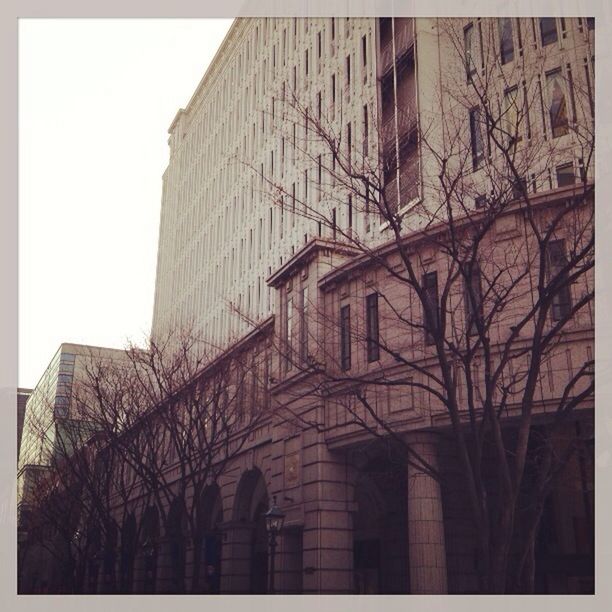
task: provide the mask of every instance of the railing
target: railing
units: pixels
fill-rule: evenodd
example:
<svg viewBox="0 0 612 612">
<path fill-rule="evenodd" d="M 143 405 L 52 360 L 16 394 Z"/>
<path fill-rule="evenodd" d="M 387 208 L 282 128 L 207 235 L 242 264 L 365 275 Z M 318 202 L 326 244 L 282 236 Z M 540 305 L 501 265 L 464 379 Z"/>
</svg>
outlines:
<svg viewBox="0 0 612 612">
<path fill-rule="evenodd" d="M 401 166 L 400 173 L 399 204 L 398 199 L 397 179 L 390 180 L 385 186 L 384 191 L 387 204 L 391 211 L 397 211 L 419 196 L 418 156 L 416 152 Z"/>
<path fill-rule="evenodd" d="M 404 55 L 414 45 L 413 26 L 413 20 L 404 22 L 401 26 L 395 28 L 395 54 L 396 58 Z M 381 49 L 379 57 L 379 63 L 378 67 L 379 77 L 381 77 L 392 67 L 393 59 L 393 40 L 389 40 Z"/>
<path fill-rule="evenodd" d="M 413 101 L 406 107 L 398 110 L 397 125 L 397 133 L 400 140 L 415 129 L 417 125 L 417 116 Z M 395 118 L 392 114 L 383 124 L 381 128 L 381 135 L 384 149 L 386 150 L 389 146 L 394 146 L 394 142 L 396 134 L 395 127 Z"/>
</svg>

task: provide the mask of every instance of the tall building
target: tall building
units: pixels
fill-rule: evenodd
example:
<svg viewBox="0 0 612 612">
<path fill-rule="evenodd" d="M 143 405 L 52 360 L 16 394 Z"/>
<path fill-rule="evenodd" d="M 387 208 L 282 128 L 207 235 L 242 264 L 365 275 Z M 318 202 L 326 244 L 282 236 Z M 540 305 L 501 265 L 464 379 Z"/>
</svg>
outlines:
<svg viewBox="0 0 612 612">
<path fill-rule="evenodd" d="M 347 207 L 333 211 L 327 202 L 317 202 L 320 177 L 302 117 L 287 124 L 288 102 L 296 98 L 315 118 L 325 116 L 330 128 L 342 134 L 351 129 L 354 142 L 362 139 L 377 99 L 375 19 L 236 19 L 210 66 L 184 110 L 179 110 L 169 129 L 170 162 L 164 175 L 153 324 L 153 336 L 193 325 L 221 347 L 248 328 L 238 315 L 232 314 L 229 304 L 253 319 L 262 320 L 272 312 L 271 293 L 264 280 L 309 239 L 332 231 L 296 211 L 296 201 L 318 206 L 343 226 L 349 223 Z M 268 195 L 270 183 L 282 186 L 285 196 L 282 207 Z M 367 234 L 364 217 L 349 220 L 360 233 Z"/>
<path fill-rule="evenodd" d="M 331 166 L 327 148 L 314 138 L 308 121 L 317 122 L 342 146 L 373 162 L 381 155 L 385 191 L 391 205 L 406 211 L 418 203 L 434 209 L 440 199 L 435 152 L 444 146 L 444 121 L 462 124 L 466 148 L 476 148 L 474 171 L 482 167 L 484 125 L 476 106 L 465 108 L 471 78 L 488 74 L 491 68 L 484 63 L 487 45 L 499 46 L 503 68 L 490 85 L 506 110 L 504 122 L 519 112 L 519 103 L 530 107 L 520 126 L 527 140 L 538 134 L 556 145 L 536 159 L 524 160 L 525 181 L 531 191 L 555 188 L 590 166 L 575 131 L 561 142 L 555 136 L 568 128 L 551 124 L 554 108 L 563 112 L 560 123 L 591 124 L 594 116 L 593 18 L 502 19 L 494 22 L 480 18 L 452 21 L 435 18 L 331 18 L 327 19 L 263 18 L 236 19 L 185 109 L 179 109 L 169 129 L 170 162 L 164 173 L 152 334 L 157 336 L 183 329 L 194 329 L 222 348 L 249 328 L 244 318 L 260 321 L 273 312 L 270 290 L 264 281 L 312 237 L 336 238 L 336 227 L 355 233 L 364 244 L 384 242 L 391 235 L 367 209 L 342 196 L 343 185 L 327 185 L 325 168 Z M 493 178 L 477 172 L 473 200 L 486 198 Z"/>
<path fill-rule="evenodd" d="M 154 338 L 193 326 L 223 352 L 147 417 L 177 417 L 178 433 L 154 419 L 148 448 L 162 449 L 162 464 L 151 484 L 146 477 L 102 512 L 112 528 L 102 537 L 100 515 L 90 520 L 92 546 L 101 552 L 80 575 L 90 592 L 175 593 L 409 593 L 413 594 L 494 592 L 593 593 L 594 587 L 593 349 L 594 345 L 593 156 L 593 22 L 591 18 L 237 19 L 184 111 L 180 110 L 170 128 L 170 164 L 164 176 L 153 328 Z M 197 440 L 215 418 L 193 418 L 193 393 L 210 401 L 206 383 L 217 365 L 239 354 L 219 394 L 223 418 L 232 422 L 231 441 L 206 454 L 198 441 L 180 456 L 173 445 Z M 197 488 L 179 457 L 205 456 L 221 469 Z M 276 541 L 267 532 L 268 508 L 284 515 Z M 242 426 L 244 415 L 260 415 L 252 430 Z M 131 435 L 119 435 L 117 445 L 130 443 Z M 239 450 L 224 463 L 228 448 Z"/>
</svg>

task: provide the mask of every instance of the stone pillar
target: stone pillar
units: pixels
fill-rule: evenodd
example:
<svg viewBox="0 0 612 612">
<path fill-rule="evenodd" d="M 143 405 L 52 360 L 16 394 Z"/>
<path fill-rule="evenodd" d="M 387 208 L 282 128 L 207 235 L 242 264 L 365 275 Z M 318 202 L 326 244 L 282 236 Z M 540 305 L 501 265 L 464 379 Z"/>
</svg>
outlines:
<svg viewBox="0 0 612 612">
<path fill-rule="evenodd" d="M 251 584 L 251 563 L 253 531 L 255 526 L 249 522 L 230 521 L 221 525 L 223 535 L 221 569 L 221 584 L 220 589 L 222 594 L 246 594 L 250 592 Z"/>
<path fill-rule="evenodd" d="M 408 528 L 410 575 L 410 593 L 415 594 L 443 594 L 448 593 L 443 512 L 440 485 L 436 480 L 419 468 L 408 465 Z M 437 469 L 436 435 L 426 432 L 417 432 L 410 435 L 407 440 L 413 450 L 433 467 Z"/>
</svg>

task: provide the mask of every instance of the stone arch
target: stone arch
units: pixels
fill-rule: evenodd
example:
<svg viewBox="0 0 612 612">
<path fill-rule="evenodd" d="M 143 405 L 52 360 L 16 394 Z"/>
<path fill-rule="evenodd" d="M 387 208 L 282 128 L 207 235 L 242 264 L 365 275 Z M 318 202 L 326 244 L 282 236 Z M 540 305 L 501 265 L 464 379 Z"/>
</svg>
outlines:
<svg viewBox="0 0 612 612">
<path fill-rule="evenodd" d="M 172 593 L 185 593 L 185 573 L 187 538 L 187 518 L 184 500 L 183 496 L 176 496 L 171 503 L 166 520 L 164 546 L 165 568 L 166 568 L 163 592 Z"/>
<path fill-rule="evenodd" d="M 268 584 L 268 549 L 267 534 L 265 524 L 265 514 L 269 507 L 269 499 L 266 483 L 262 473 L 258 468 L 254 468 L 242 474 L 236 493 L 233 510 L 233 518 L 236 523 L 244 525 L 241 534 L 245 558 L 249 566 L 242 569 L 247 578 L 242 587 L 244 591 L 257 594 L 266 593 Z"/>
<path fill-rule="evenodd" d="M 194 580 L 193 592 L 208 593 L 220 593 L 222 542 L 221 525 L 223 521 L 223 509 L 220 489 L 216 483 L 208 486 L 203 490 L 197 510 L 198 529 L 194 540 L 194 579 L 196 572 L 198 581 Z"/>
<path fill-rule="evenodd" d="M 133 588 L 134 572 L 134 565 L 137 548 L 137 530 L 136 521 L 133 511 L 124 520 L 121 531 L 120 565 L 119 572 L 119 592 L 125 594 L 131 593 Z"/>
<path fill-rule="evenodd" d="M 99 524 L 94 523 L 87 529 L 87 539 L 86 543 L 87 557 L 87 593 L 92 594 L 96 594 L 98 589 L 98 584 L 100 569 L 100 555 L 102 544 L 102 534 Z"/>
<path fill-rule="evenodd" d="M 117 527 L 114 521 L 109 521 L 106 525 L 104 537 L 104 543 L 102 553 L 102 583 L 101 588 L 103 593 L 114 593 L 116 590 L 116 564 L 117 554 L 118 532 Z"/>
<path fill-rule="evenodd" d="M 379 593 L 381 580 L 381 526 L 384 516 L 384 502 L 383 497 L 374 479 L 364 473 L 357 478 L 354 491 L 356 506 L 356 511 L 353 516 L 353 550 L 355 585 L 356 592 L 370 594 Z"/>
<path fill-rule="evenodd" d="M 145 594 L 156 592 L 157 567 L 159 528 L 159 514 L 156 506 L 148 506 L 143 515 L 141 520 L 140 535 L 140 548 L 142 560 L 142 589 Z"/>
<path fill-rule="evenodd" d="M 379 449 L 370 449 L 357 469 L 354 482 L 353 545 L 354 588 L 357 593 L 381 594 L 404 593 L 409 592 L 407 489 L 405 458 L 399 455 L 390 455 Z"/>
</svg>

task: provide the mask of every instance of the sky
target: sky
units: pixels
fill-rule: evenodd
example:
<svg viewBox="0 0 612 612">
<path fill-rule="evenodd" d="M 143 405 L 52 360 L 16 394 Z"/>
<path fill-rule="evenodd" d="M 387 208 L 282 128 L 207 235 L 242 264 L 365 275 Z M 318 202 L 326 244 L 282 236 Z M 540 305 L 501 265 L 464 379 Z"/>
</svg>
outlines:
<svg viewBox="0 0 612 612">
<path fill-rule="evenodd" d="M 151 329 L 161 197 L 161 178 L 168 162 L 167 130 L 178 109 L 186 106 L 233 20 L 229 19 L 19 19 L 19 359 L 18 386 L 33 388 L 63 341 L 121 348 L 129 341 L 141 342 Z"/>
</svg>

